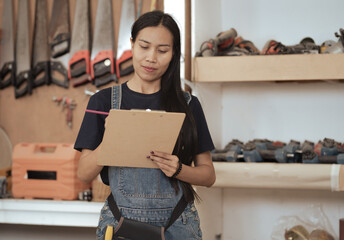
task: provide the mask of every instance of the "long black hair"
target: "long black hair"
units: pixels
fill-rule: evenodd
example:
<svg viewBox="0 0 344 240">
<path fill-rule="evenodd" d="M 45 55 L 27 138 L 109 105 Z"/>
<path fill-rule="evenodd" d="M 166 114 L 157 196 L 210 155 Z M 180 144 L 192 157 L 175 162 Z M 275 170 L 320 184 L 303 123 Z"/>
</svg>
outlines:
<svg viewBox="0 0 344 240">
<path fill-rule="evenodd" d="M 180 66 L 181 48 L 179 27 L 175 21 L 169 14 L 156 10 L 157 11 L 148 12 L 140 16 L 133 25 L 131 33 L 132 40 L 134 43 L 138 34 L 142 29 L 147 27 L 164 26 L 170 31 L 173 37 L 173 55 L 168 68 L 161 78 L 161 98 L 160 100 L 161 108 L 169 112 L 185 112 L 186 117 L 173 152 L 174 156 L 176 154 L 182 163 L 190 166 L 194 160 L 197 152 L 197 133 L 195 121 L 192 113 L 186 101 L 181 87 L 180 70 Z M 187 201 L 190 202 L 199 197 L 190 184 L 182 181 L 180 181 L 184 196 Z M 173 178 L 169 178 L 177 193 L 179 189 L 177 180 Z"/>
</svg>

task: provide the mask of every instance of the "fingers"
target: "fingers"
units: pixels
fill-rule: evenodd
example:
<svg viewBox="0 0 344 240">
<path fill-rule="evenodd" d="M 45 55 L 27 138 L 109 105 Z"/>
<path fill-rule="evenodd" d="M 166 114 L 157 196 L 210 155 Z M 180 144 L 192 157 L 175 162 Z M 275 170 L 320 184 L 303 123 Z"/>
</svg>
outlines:
<svg viewBox="0 0 344 240">
<path fill-rule="evenodd" d="M 158 166 L 165 174 L 166 176 L 170 177 L 175 173 L 178 168 L 179 164 L 179 159 L 177 156 L 162 152 L 154 151 L 152 151 L 149 156 L 146 157 L 148 158 L 155 162 Z"/>
</svg>

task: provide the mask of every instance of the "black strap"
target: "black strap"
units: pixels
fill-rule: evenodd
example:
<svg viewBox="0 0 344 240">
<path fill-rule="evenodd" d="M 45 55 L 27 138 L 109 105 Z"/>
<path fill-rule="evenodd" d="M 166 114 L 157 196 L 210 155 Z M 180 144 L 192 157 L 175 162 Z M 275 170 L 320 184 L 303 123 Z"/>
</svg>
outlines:
<svg viewBox="0 0 344 240">
<path fill-rule="evenodd" d="M 188 204 L 184 198 L 184 196 L 182 196 L 182 197 L 177 204 L 173 211 L 170 219 L 165 228 L 164 227 L 165 231 L 175 222 L 185 209 L 187 205 Z M 121 216 L 121 215 L 120 211 L 113 197 L 112 193 L 111 192 L 107 199 L 110 209 L 113 214 L 115 218 L 119 223 Z"/>
<path fill-rule="evenodd" d="M 177 204 L 173 211 L 170 219 L 168 223 L 165 227 L 165 231 L 174 223 L 183 212 L 187 206 L 188 203 L 186 201 L 183 195 Z"/>
</svg>

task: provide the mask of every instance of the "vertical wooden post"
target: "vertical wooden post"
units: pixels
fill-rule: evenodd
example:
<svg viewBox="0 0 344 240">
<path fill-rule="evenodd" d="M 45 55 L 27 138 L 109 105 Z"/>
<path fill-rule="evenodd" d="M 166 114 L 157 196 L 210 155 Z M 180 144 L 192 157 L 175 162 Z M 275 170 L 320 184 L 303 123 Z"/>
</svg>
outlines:
<svg viewBox="0 0 344 240">
<path fill-rule="evenodd" d="M 192 59 L 191 54 L 191 0 L 185 0 L 185 61 L 185 71 L 184 78 L 187 80 L 191 81 L 191 63 Z M 186 84 L 185 86 L 185 90 L 191 92 L 191 90 Z"/>
</svg>

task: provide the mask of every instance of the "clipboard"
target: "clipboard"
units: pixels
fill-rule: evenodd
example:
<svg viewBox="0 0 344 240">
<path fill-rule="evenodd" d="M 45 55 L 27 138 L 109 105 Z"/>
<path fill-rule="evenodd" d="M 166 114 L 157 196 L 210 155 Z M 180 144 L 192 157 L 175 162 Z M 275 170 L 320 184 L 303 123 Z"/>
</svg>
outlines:
<svg viewBox="0 0 344 240">
<path fill-rule="evenodd" d="M 185 113 L 181 113 L 157 111 L 135 110 L 124 110 L 112 109 L 109 113 L 101 147 L 100 150 L 97 164 L 103 166 L 141 167 L 144 168 L 159 168 L 152 160 L 146 158 L 153 150 L 165 152 L 171 154 L 173 150 L 185 118 Z"/>
</svg>

